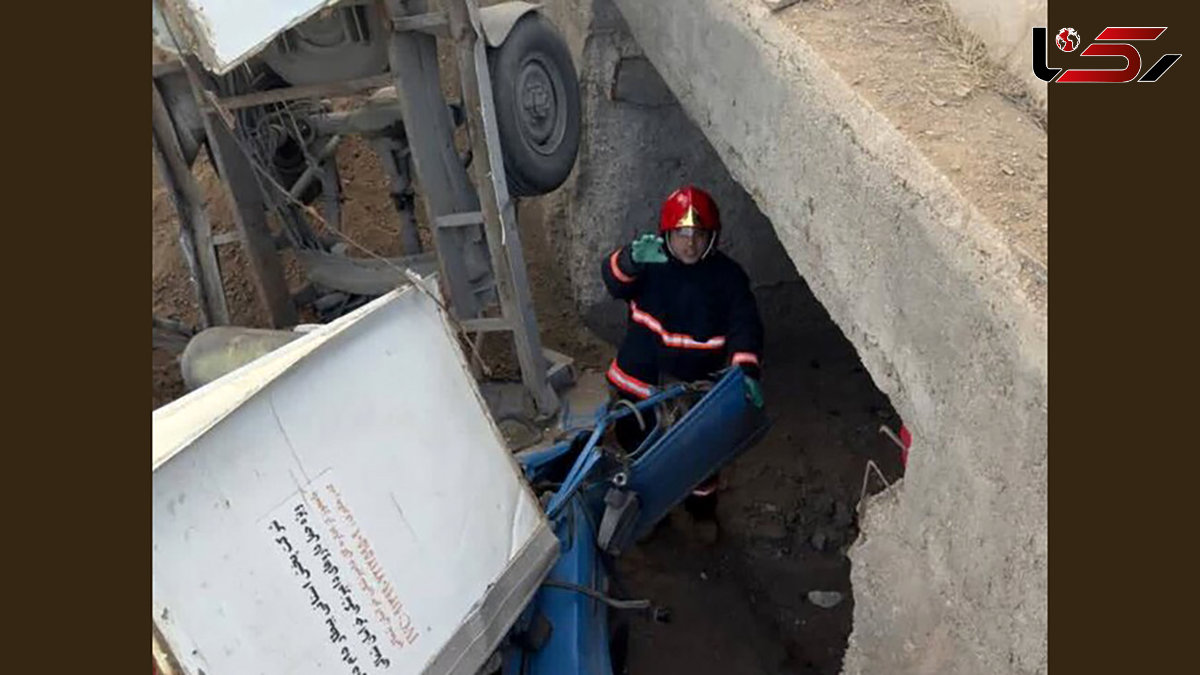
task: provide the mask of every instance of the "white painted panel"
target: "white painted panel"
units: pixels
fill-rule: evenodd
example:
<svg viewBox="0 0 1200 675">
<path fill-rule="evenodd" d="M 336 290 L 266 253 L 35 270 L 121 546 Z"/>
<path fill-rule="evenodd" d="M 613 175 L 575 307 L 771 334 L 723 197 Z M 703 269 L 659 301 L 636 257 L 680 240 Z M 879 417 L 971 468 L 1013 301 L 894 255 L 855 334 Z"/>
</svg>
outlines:
<svg viewBox="0 0 1200 675">
<path fill-rule="evenodd" d="M 451 333 L 433 300 L 413 289 L 396 291 L 154 412 L 153 529 L 153 595 L 155 619 L 187 672 L 290 674 L 418 673 L 488 596 L 489 587 L 508 570 L 523 547 L 548 534 L 548 526 L 488 414 Z M 526 575 L 542 574 L 541 565 L 530 567 Z"/>
</svg>

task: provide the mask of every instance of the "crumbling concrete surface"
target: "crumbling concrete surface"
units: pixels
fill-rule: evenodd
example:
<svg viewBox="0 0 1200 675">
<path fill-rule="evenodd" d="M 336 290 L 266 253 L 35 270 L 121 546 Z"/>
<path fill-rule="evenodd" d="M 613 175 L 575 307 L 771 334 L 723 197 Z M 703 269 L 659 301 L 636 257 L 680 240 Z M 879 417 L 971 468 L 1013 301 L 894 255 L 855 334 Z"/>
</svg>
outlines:
<svg viewBox="0 0 1200 675">
<path fill-rule="evenodd" d="M 916 438 L 904 481 L 865 507 L 853 560 L 854 627 L 844 665 L 844 673 L 1025 673 L 1046 671 L 1047 275 L 1043 130 L 1020 105 L 955 79 L 956 64 L 939 62 L 936 37 L 923 36 L 902 13 L 915 3 L 803 3 L 773 14 L 761 0 L 615 0 L 624 22 L 607 0 L 554 0 L 546 6 L 574 48 L 585 94 L 585 140 L 575 178 L 561 192 L 568 228 L 557 237 L 579 304 L 595 314 L 604 306 L 593 268 L 604 251 L 635 229 L 646 229 L 662 192 L 682 179 L 713 182 L 719 204 L 727 191 L 738 214 L 737 186 L 689 173 L 713 151 L 752 200 L 740 213 L 762 212 L 801 275 L 856 348 L 875 382 L 890 398 Z M 770 260 L 756 261 L 752 218 L 738 256 L 762 285 L 787 275 Z M 708 141 L 688 146 L 693 123 Z M 654 91 L 656 73 L 677 101 Z M 919 77 L 903 69 L 907 58 L 924 68 Z"/>
</svg>

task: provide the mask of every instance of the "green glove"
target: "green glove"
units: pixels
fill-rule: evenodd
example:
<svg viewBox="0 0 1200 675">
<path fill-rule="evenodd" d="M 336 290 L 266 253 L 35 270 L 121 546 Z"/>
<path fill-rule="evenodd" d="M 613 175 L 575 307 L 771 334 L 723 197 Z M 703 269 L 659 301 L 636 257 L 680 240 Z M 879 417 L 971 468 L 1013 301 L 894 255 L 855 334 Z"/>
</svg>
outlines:
<svg viewBox="0 0 1200 675">
<path fill-rule="evenodd" d="M 756 379 L 744 374 L 744 380 L 747 398 L 757 407 L 761 409 L 764 407 L 764 401 L 760 383 Z"/>
<path fill-rule="evenodd" d="M 668 259 L 664 249 L 664 241 L 660 236 L 652 234 L 644 234 L 634 240 L 631 245 L 631 256 L 634 262 L 639 264 L 656 263 L 665 263 Z"/>
</svg>

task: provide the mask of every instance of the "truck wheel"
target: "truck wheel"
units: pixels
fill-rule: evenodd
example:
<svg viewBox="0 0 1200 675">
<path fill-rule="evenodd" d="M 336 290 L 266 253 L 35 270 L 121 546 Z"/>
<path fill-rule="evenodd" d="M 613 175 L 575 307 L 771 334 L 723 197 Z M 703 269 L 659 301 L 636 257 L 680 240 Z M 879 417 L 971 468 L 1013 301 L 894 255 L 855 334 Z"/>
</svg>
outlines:
<svg viewBox="0 0 1200 675">
<path fill-rule="evenodd" d="M 498 127 L 510 192 L 515 196 L 533 196 L 548 193 L 564 183 L 574 164 L 580 137 L 581 117 L 577 75 L 566 44 L 549 20 L 532 11 L 518 21 L 500 47 L 490 51 L 489 58 Z"/>
</svg>

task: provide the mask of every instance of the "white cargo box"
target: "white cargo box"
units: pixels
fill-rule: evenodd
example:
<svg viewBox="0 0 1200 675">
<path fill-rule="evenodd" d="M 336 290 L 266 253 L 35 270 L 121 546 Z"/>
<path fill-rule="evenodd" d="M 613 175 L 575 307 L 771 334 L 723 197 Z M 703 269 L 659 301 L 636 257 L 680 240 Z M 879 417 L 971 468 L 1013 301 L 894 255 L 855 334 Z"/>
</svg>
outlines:
<svg viewBox="0 0 1200 675">
<path fill-rule="evenodd" d="M 474 673 L 485 661 L 540 583 L 557 554 L 558 544 L 487 411 L 446 321 L 432 298 L 412 287 L 395 291 L 154 412 L 153 417 L 153 619 L 184 671 L 192 675 L 318 675 L 368 673 Z"/>
</svg>

